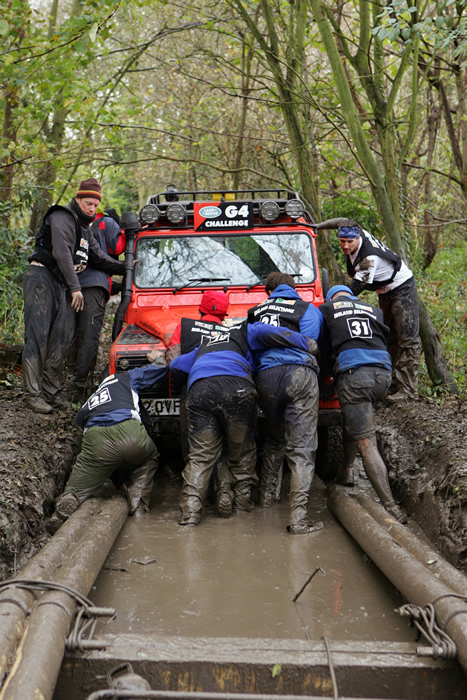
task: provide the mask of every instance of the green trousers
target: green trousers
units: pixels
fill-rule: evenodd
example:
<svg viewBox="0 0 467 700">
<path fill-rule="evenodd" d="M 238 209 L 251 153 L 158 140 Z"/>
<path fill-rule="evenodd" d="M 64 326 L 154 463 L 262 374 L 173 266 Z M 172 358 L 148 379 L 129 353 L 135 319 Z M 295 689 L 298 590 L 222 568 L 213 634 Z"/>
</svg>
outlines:
<svg viewBox="0 0 467 700">
<path fill-rule="evenodd" d="M 101 427 L 95 426 L 90 428 L 84 433 L 81 452 L 78 456 L 67 484 L 64 493 L 74 493 L 81 503 L 93 495 L 117 469 L 123 472 L 128 484 L 128 496 L 130 504 L 130 514 L 141 504 L 148 510 L 154 475 L 158 464 L 158 451 L 142 424 L 134 418 L 111 426 Z"/>
</svg>

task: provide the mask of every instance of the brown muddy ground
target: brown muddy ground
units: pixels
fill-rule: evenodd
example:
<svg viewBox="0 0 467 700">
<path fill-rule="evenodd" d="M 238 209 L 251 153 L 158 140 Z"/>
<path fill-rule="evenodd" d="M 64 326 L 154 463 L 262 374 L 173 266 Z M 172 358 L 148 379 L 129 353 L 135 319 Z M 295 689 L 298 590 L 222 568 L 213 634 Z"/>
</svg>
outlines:
<svg viewBox="0 0 467 700">
<path fill-rule="evenodd" d="M 467 403 L 450 398 L 443 403 L 419 402 L 395 409 L 387 407 L 378 409 L 378 438 L 396 497 L 448 560 L 467 574 Z M 22 404 L 20 354 L 22 346 L 4 346 L 0 344 L 0 580 L 12 575 L 46 542 L 45 517 L 50 511 L 53 499 L 62 489 L 80 444 L 80 432 L 73 424 L 74 413 L 71 409 L 47 416 L 37 415 Z M 105 345 L 99 360 L 98 370 L 103 367 L 105 360 Z"/>
</svg>

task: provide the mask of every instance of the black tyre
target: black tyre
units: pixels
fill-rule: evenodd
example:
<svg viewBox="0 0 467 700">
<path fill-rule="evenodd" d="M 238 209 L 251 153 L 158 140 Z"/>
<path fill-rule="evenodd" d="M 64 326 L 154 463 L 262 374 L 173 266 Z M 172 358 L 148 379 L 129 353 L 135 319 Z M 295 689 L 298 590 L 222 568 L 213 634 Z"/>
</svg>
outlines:
<svg viewBox="0 0 467 700">
<path fill-rule="evenodd" d="M 343 460 L 343 451 L 342 426 L 320 426 L 318 429 L 318 448 L 316 456 L 316 474 L 325 481 L 332 481 L 335 477 L 340 466 Z"/>
<path fill-rule="evenodd" d="M 325 299 L 327 293 L 328 292 L 330 287 L 329 284 L 329 277 L 327 269 L 323 268 L 321 273 L 322 275 L 322 281 L 323 295 Z"/>
</svg>

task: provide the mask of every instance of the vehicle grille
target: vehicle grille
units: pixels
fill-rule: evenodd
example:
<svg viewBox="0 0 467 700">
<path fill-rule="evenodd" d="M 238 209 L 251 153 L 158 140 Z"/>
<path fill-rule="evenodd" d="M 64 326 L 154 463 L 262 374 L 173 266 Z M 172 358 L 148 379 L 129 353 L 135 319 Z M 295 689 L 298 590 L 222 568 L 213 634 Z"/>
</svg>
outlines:
<svg viewBox="0 0 467 700">
<path fill-rule="evenodd" d="M 120 372 L 139 367 L 147 366 L 149 363 L 145 354 L 138 355 L 132 354 L 130 355 L 125 355 L 117 356 L 116 361 L 116 371 Z M 128 366 L 122 367 L 122 360 L 128 361 Z"/>
</svg>

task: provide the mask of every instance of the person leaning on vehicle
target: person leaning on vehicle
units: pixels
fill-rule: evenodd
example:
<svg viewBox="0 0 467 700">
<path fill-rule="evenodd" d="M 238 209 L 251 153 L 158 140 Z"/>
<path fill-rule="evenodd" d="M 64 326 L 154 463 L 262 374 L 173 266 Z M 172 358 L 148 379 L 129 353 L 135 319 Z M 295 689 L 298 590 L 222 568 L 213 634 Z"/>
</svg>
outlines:
<svg viewBox="0 0 467 700">
<path fill-rule="evenodd" d="M 82 446 L 62 496 L 57 499 L 54 513 L 46 524 L 47 531 L 53 535 L 63 523 L 84 501 L 93 496 L 111 475 L 118 470 L 126 476 L 127 494 L 131 514 L 148 511 L 154 475 L 158 464 L 158 451 L 142 423 L 142 412 L 138 392 L 151 388 L 166 376 L 168 369 L 165 360 L 158 358 L 155 362 L 147 366 L 111 375 L 105 379 L 80 410 L 75 418 L 75 423 L 84 430 Z"/>
<path fill-rule="evenodd" d="M 257 396 L 252 376 L 252 369 L 246 336 L 246 323 L 228 327 L 215 326 L 196 349 L 173 360 L 170 366 L 171 375 L 187 377 L 187 403 L 189 455 L 187 463 L 182 473 L 183 483 L 180 498 L 181 515 L 178 524 L 186 526 L 194 526 L 199 524 L 211 474 L 225 448 L 232 477 L 233 505 L 239 510 L 250 511 L 255 507 L 251 497 L 251 489 L 257 484 L 255 430 L 257 409 L 256 400 Z"/>
<path fill-rule="evenodd" d="M 347 258 L 347 271 L 352 280 L 349 287 L 357 297 L 364 290 L 377 291 L 380 305 L 383 312 L 384 322 L 389 328 L 388 350 L 392 360 L 392 382 L 387 401 L 394 403 L 417 398 L 420 357 L 419 312 L 417 290 L 413 274 L 401 258 L 367 232 L 356 222 L 350 219 L 336 218 L 316 225 L 317 230 L 337 228 L 340 246 Z"/>
<path fill-rule="evenodd" d="M 68 404 L 62 394 L 63 361 L 66 351 L 65 319 L 66 313 L 66 288 L 70 290 L 72 307 L 75 312 L 83 310 L 84 300 L 78 276 L 89 264 L 110 274 L 123 274 L 125 264 L 114 260 L 103 253 L 91 233 L 90 226 L 101 198 L 101 187 L 93 177 L 81 182 L 78 192 L 68 206 L 54 205 L 47 211 L 36 237 L 34 253 L 28 258 L 30 263 L 23 280 L 25 341 L 22 358 L 25 404 L 38 413 L 51 413 L 54 407 L 63 407 Z"/>
<path fill-rule="evenodd" d="M 198 308 L 201 319 L 182 318 L 181 323 L 177 325 L 170 340 L 166 356 L 169 363 L 181 354 L 190 352 L 201 344 L 203 338 L 222 323 L 227 315 L 229 304 L 229 298 L 226 293 L 214 290 L 208 290 L 203 293 L 201 302 Z M 223 455 L 217 463 L 213 471 L 213 480 L 216 502 L 217 516 L 227 518 L 232 515 L 233 504 L 232 477 L 229 466 L 227 456 Z M 188 442 L 188 431 L 186 405 L 186 397 L 187 387 L 185 382 L 181 388 L 180 415 L 180 437 L 182 456 L 185 465 L 188 460 L 189 449 Z"/>
<path fill-rule="evenodd" d="M 260 486 L 259 505 L 265 508 L 273 506 L 277 499 L 278 481 L 285 455 L 291 473 L 288 529 L 291 534 L 309 534 L 323 529 L 323 522 L 311 523 L 308 519 L 308 502 L 314 471 L 317 446 L 318 392 L 318 366 L 316 358 L 312 353 L 299 348 L 283 347 L 272 347 L 257 354 L 255 376 L 260 405 L 266 417 L 266 430 Z M 261 331 L 261 324 L 280 327 L 286 336 L 289 330 L 301 333 L 309 339 L 318 340 L 323 322 L 323 317 L 311 303 L 303 301 L 295 289 L 294 279 L 288 274 L 273 272 L 268 276 L 265 286 L 269 299 L 248 311 L 248 323 L 253 325 L 248 334 L 250 346 L 254 336 L 255 325 Z"/>
<path fill-rule="evenodd" d="M 98 352 L 100 333 L 104 319 L 106 305 L 110 297 L 112 286 L 112 280 L 109 274 L 88 264 L 84 271 L 80 273 L 79 280 L 84 299 L 84 308 L 76 313 L 69 302 L 66 307 L 67 311 L 66 325 L 67 329 L 67 346 L 73 346 L 76 342 L 76 355 L 70 385 L 71 403 L 82 403 L 92 390 L 93 374 Z M 94 235 L 101 250 L 116 261 L 125 248 L 126 240 L 125 232 L 120 229 L 120 219 L 115 209 L 106 209 L 103 214 L 98 214 L 91 226 Z"/>
<path fill-rule="evenodd" d="M 167 361 L 170 362 L 181 354 L 185 354 L 189 352 L 200 345 L 203 335 L 208 335 L 215 325 L 221 323 L 227 315 L 229 303 L 229 298 L 227 294 L 223 292 L 212 290 L 208 290 L 203 293 L 201 302 L 198 308 L 200 316 L 199 320 L 188 318 L 182 318 L 180 323 L 176 326 L 169 343 L 167 351 Z"/>
<path fill-rule="evenodd" d="M 334 374 L 336 389 L 344 420 L 344 460 L 333 483 L 349 486 L 354 486 L 353 464 L 357 451 L 360 452 L 366 473 L 372 485 L 387 511 L 400 521 L 405 523 L 406 517 L 394 500 L 389 483 L 387 469 L 378 450 L 374 417 L 374 406 L 385 398 L 391 382 L 391 359 L 387 349 L 388 328 L 384 323 L 381 309 L 360 301 L 348 286 L 338 285 L 331 288 L 326 295 L 326 302 L 319 307 L 325 321 L 322 348 L 329 342 L 334 362 Z"/>
</svg>

